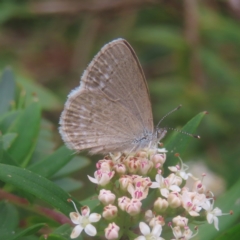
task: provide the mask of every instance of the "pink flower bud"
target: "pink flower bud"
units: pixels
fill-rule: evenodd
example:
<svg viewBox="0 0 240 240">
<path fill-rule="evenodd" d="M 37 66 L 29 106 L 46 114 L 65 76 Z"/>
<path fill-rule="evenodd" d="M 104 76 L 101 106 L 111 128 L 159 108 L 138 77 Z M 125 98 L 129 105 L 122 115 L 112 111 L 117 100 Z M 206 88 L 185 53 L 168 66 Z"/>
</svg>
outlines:
<svg viewBox="0 0 240 240">
<path fill-rule="evenodd" d="M 127 190 L 129 183 L 132 183 L 132 180 L 129 176 L 125 175 L 123 177 L 122 175 L 120 179 L 119 180 L 120 188 L 125 191 Z"/>
<path fill-rule="evenodd" d="M 154 164 L 155 165 L 159 163 L 162 165 L 165 163 L 166 158 L 166 154 L 164 153 L 160 153 L 153 155 L 153 157 L 151 159 L 151 160 Z"/>
<path fill-rule="evenodd" d="M 199 193 L 202 194 L 200 193 L 205 193 L 206 189 L 206 188 L 202 183 L 200 180 L 198 180 L 196 181 L 195 182 L 193 187 L 193 191 L 194 190 Z"/>
<path fill-rule="evenodd" d="M 184 228 L 186 225 L 187 227 L 188 221 L 188 219 L 184 217 L 178 216 L 174 218 L 173 219 L 172 221 L 176 227 L 177 226 Z"/>
<path fill-rule="evenodd" d="M 168 196 L 168 200 L 167 198 L 170 207 L 174 208 L 178 208 L 177 207 L 181 206 L 182 201 L 181 200 L 180 195 L 176 192 L 171 192 Z"/>
<path fill-rule="evenodd" d="M 160 197 L 154 202 L 154 210 L 157 212 L 163 212 L 168 208 L 168 204 L 169 205 L 167 200 Z"/>
<path fill-rule="evenodd" d="M 118 200 L 118 204 L 119 208 L 123 211 L 125 211 L 127 206 L 130 202 L 131 200 L 127 197 L 124 196 L 124 197 L 119 198 Z"/>
<path fill-rule="evenodd" d="M 109 240 L 113 240 L 118 239 L 119 235 L 119 232 L 120 228 L 113 222 L 114 223 L 109 223 L 108 227 L 106 228 L 105 229 L 105 238 Z"/>
<path fill-rule="evenodd" d="M 113 168 L 119 175 L 122 175 L 126 173 L 126 166 L 123 164 L 115 164 Z"/>
<path fill-rule="evenodd" d="M 112 204 L 115 200 L 116 196 L 109 190 L 102 189 L 101 191 L 100 189 L 100 192 L 98 196 L 99 201 L 104 205 Z"/>
<path fill-rule="evenodd" d="M 131 199 L 131 201 L 127 204 L 126 209 L 126 211 L 129 215 L 134 216 L 140 213 L 142 204 L 140 200 L 136 199 Z"/>
<path fill-rule="evenodd" d="M 101 169 L 103 171 L 111 171 L 112 168 L 114 164 L 112 160 L 102 159 L 104 160 L 99 160 L 96 165 L 97 169 Z"/>
<path fill-rule="evenodd" d="M 152 169 L 153 165 L 153 163 L 147 159 L 140 159 L 139 162 L 139 171 L 138 171 L 141 175 L 145 175 Z"/>
<path fill-rule="evenodd" d="M 128 167 L 128 171 L 133 174 L 138 172 L 139 166 L 139 159 L 136 157 L 128 157 L 126 161 L 125 162 L 126 166 Z"/>
<path fill-rule="evenodd" d="M 163 217 L 159 215 L 151 219 L 150 223 L 149 221 L 149 226 L 153 228 L 155 225 L 159 225 L 164 226 L 165 224 L 164 217 Z"/>
<path fill-rule="evenodd" d="M 116 217 L 118 212 L 118 210 L 116 206 L 110 204 L 110 205 L 104 207 L 103 214 L 102 213 L 103 218 L 108 219 L 106 220 L 110 220 Z"/>
<path fill-rule="evenodd" d="M 149 157 L 148 156 L 147 152 L 145 151 L 138 151 L 140 152 L 136 153 L 136 157 L 145 158 Z"/>
</svg>

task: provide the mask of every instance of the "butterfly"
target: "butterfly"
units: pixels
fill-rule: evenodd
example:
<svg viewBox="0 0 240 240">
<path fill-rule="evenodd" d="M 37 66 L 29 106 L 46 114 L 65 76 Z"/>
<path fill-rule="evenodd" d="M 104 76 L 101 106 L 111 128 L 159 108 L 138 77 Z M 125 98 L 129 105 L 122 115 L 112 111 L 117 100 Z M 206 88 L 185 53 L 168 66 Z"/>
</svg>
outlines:
<svg viewBox="0 0 240 240">
<path fill-rule="evenodd" d="M 105 45 L 93 59 L 88 66 L 81 77 L 80 86 L 70 92 L 62 113 L 60 119 L 60 125 L 59 130 L 63 140 L 69 148 L 78 152 L 83 150 L 87 150 L 92 154 L 100 153 L 104 154 L 109 153 L 122 152 L 126 153 L 135 152 L 146 147 L 151 148 L 156 147 L 157 143 L 163 138 L 167 131 L 166 128 L 154 128 L 152 110 L 147 83 L 142 69 L 138 59 L 133 49 L 127 41 L 123 39 L 117 39 Z"/>
</svg>

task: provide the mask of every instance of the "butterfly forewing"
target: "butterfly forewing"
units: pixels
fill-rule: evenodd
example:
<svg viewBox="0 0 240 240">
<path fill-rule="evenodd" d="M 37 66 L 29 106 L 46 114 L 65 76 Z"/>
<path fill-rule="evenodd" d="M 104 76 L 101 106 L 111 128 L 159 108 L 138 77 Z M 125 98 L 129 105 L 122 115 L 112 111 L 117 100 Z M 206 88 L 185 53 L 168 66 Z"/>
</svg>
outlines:
<svg viewBox="0 0 240 240">
<path fill-rule="evenodd" d="M 104 153 L 122 151 L 126 152 L 139 147 L 134 145 L 136 145 L 137 140 L 143 138 L 147 132 L 153 134 L 153 125 L 151 105 L 146 81 L 142 70 L 136 55 L 130 45 L 124 39 L 118 39 L 104 46 L 88 66 L 83 75 L 81 80 L 80 87 L 71 92 L 65 105 L 60 121 L 60 132 L 63 139 L 71 149 L 78 151 L 86 149 L 93 153 Z"/>
</svg>

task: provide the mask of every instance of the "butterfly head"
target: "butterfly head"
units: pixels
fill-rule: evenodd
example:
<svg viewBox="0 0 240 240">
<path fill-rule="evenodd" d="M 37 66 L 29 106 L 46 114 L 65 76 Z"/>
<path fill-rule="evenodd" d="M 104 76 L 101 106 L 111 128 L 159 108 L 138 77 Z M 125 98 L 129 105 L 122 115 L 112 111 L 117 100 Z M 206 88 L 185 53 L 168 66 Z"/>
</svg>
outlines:
<svg viewBox="0 0 240 240">
<path fill-rule="evenodd" d="M 165 137 L 163 136 L 165 136 L 167 132 L 167 128 L 157 128 L 156 131 L 157 138 L 158 142 L 163 138 Z"/>
</svg>

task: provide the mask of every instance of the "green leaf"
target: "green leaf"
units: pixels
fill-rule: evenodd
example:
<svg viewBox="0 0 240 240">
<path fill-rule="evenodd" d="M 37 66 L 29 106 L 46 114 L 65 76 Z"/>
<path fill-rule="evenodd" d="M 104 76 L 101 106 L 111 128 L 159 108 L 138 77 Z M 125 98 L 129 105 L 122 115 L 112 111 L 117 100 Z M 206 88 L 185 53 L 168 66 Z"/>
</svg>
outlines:
<svg viewBox="0 0 240 240">
<path fill-rule="evenodd" d="M 55 178 L 57 178 L 68 175 L 85 167 L 90 164 L 90 160 L 87 158 L 80 156 L 74 156 L 72 160 L 67 163 L 64 167 L 53 176 Z"/>
<path fill-rule="evenodd" d="M 47 120 L 42 118 L 41 121 L 40 126 L 40 130 L 37 141 L 36 146 L 33 153 L 32 158 L 32 162 L 36 162 L 46 158 L 51 154 L 53 153 L 56 148 L 56 145 L 55 132 L 51 130 L 55 129 L 55 126 L 51 122 Z"/>
<path fill-rule="evenodd" d="M 69 238 L 60 236 L 56 234 L 49 234 L 47 238 L 47 240 L 68 240 L 69 239 L 70 240 L 70 236 Z M 44 236 L 42 236 L 38 239 L 41 240 L 46 240 L 46 237 Z"/>
<path fill-rule="evenodd" d="M 17 134 L 15 133 L 8 133 L 2 136 L 3 145 L 3 149 L 6 150 L 9 148 L 17 136 Z"/>
<path fill-rule="evenodd" d="M 13 234 L 19 223 L 19 218 L 18 213 L 16 209 L 12 204 L 3 202 L 0 202 L 0 239 L 11 239 L 9 238 L 13 236 Z"/>
<path fill-rule="evenodd" d="M 4 182 L 9 183 L 35 196 L 40 199 L 45 201 L 66 215 L 73 211 L 72 205 L 66 201 L 70 198 L 70 195 L 50 181 L 45 178 L 26 169 L 22 169 L 18 167 L 2 164 L 0 164 L 0 179 Z M 76 203 L 78 206 L 77 202 Z"/>
<path fill-rule="evenodd" d="M 0 117 L 0 127 L 1 131 L 3 134 L 7 133 L 12 126 L 19 116 L 21 112 L 24 112 L 20 110 L 16 110 L 18 111 L 14 111 L 8 112 Z"/>
<path fill-rule="evenodd" d="M 65 177 L 65 178 L 58 179 L 54 180 L 54 183 L 63 189 L 64 191 L 69 192 L 77 190 L 83 186 L 83 183 L 81 181 L 70 178 Z"/>
<path fill-rule="evenodd" d="M 15 85 L 14 76 L 12 70 L 9 68 L 8 68 L 4 70 L 0 83 L 0 114 L 7 112 L 9 109 L 12 101 L 14 101 L 15 95 L 15 90 L 16 86 Z"/>
<path fill-rule="evenodd" d="M 218 217 L 219 223 L 219 231 L 218 231 L 214 228 L 213 224 L 207 224 L 207 223 L 201 226 L 199 226 L 199 232 L 198 237 L 199 239 L 210 240 L 214 239 L 229 228 L 230 227 L 239 219 L 240 215 L 239 199 L 240 179 L 233 187 L 220 197 L 216 201 L 213 208 L 218 207 L 222 210 L 223 213 L 227 213 L 231 210 L 233 211 L 233 215 L 222 216 Z M 230 239 L 240 239 L 238 238 L 227 238 Z"/>
<path fill-rule="evenodd" d="M 47 110 L 49 110 L 58 109 L 62 107 L 62 104 L 58 98 L 54 93 L 38 84 L 31 80 L 24 77 L 18 76 L 18 78 L 16 79 L 19 84 L 21 84 L 26 91 L 27 93 L 26 97 L 26 101 L 27 103 L 32 102 L 32 94 L 35 94 L 38 98 L 41 105 L 42 109 Z"/>
<path fill-rule="evenodd" d="M 34 172 L 39 174 L 44 177 L 48 178 L 50 177 L 65 165 L 73 158 L 73 151 L 69 149 L 64 146 L 62 146 L 52 154 L 46 158 L 30 166 L 28 169 Z"/>
<path fill-rule="evenodd" d="M 98 199 L 96 195 L 92 196 L 82 201 L 80 201 L 80 202 L 82 206 L 87 205 L 91 210 L 91 212 L 95 209 L 99 207 L 99 206 L 102 207 L 102 205 Z"/>
<path fill-rule="evenodd" d="M 197 139 L 194 139 L 187 135 L 180 133 L 174 133 L 172 137 L 169 140 L 164 146 L 168 151 L 168 159 L 166 163 L 168 166 L 173 164 L 174 163 L 174 159 L 173 155 L 176 153 L 178 153 L 182 154 L 188 146 L 189 142 Z M 207 113 L 208 112 L 201 112 L 189 121 L 181 130 L 183 132 L 185 132 L 193 134 L 196 130 L 203 118 Z"/>
<path fill-rule="evenodd" d="M 220 240 L 233 239 L 240 239 L 240 224 L 237 225 L 229 229 L 225 232 L 219 237 L 216 238 L 216 240 Z"/>
<path fill-rule="evenodd" d="M 31 225 L 33 226 L 26 228 L 28 229 L 23 229 L 25 230 L 21 231 L 14 235 L 15 236 L 10 239 L 12 240 L 16 240 L 14 239 L 18 240 L 21 237 L 34 234 L 35 233 L 41 229 L 43 227 L 47 225 L 44 223 L 38 223 L 40 224 Z"/>
<path fill-rule="evenodd" d="M 53 231 L 54 232 L 48 235 L 48 240 L 69 240 L 71 239 L 70 236 L 72 229 L 73 228 L 69 225 L 67 224 L 63 224 L 65 225 L 62 225 Z M 40 240 L 45 240 L 45 238 L 41 237 Z M 78 237 L 77 239 L 79 239 Z"/>
<path fill-rule="evenodd" d="M 26 166 L 27 165 L 33 151 L 35 147 L 38 134 L 39 133 L 40 123 L 41 112 L 39 103 L 35 102 L 30 105 L 22 112 L 21 112 L 19 117 L 16 121 L 15 123 L 10 130 L 11 132 L 15 132 L 19 135 L 11 146 L 9 150 L 9 154 L 11 155 L 13 159 L 15 159 L 18 164 L 22 166 Z"/>
<path fill-rule="evenodd" d="M 183 37 L 180 33 L 180 28 L 179 30 L 175 28 L 165 27 L 161 27 L 157 26 L 159 27 L 142 27 L 138 29 L 133 32 L 133 38 L 137 41 L 139 41 L 150 44 L 155 44 L 162 45 L 174 50 L 183 50 L 187 49 L 187 45 L 186 42 Z"/>
</svg>

